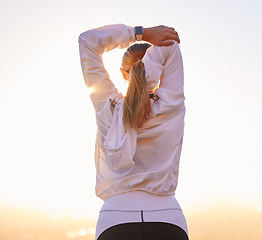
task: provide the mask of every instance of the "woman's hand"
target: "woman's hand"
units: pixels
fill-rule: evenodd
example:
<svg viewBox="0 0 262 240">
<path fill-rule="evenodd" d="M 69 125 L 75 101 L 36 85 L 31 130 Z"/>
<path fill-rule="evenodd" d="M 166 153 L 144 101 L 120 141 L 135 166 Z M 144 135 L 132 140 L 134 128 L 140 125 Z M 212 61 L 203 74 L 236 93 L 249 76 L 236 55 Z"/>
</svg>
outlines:
<svg viewBox="0 0 262 240">
<path fill-rule="evenodd" d="M 173 44 L 174 43 L 173 40 L 178 41 L 176 42 L 180 43 L 180 40 L 178 34 L 175 30 L 174 28 L 161 25 L 162 26 L 158 26 L 149 28 L 144 28 L 144 33 L 142 39 L 144 41 L 150 42 L 152 44 L 156 46 L 168 46 Z"/>
</svg>

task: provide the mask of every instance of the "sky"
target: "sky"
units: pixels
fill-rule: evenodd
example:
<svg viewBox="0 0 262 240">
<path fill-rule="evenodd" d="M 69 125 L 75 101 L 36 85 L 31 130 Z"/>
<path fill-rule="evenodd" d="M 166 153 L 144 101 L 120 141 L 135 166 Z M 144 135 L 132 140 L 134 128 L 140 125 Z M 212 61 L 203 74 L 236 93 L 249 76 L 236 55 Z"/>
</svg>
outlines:
<svg viewBox="0 0 262 240">
<path fill-rule="evenodd" d="M 262 114 L 261 110 L 262 96 L 262 75 L 261 70 L 262 54 L 261 1 L 230 1 L 222 0 L 218 1 L 168 0 L 163 3 L 152 1 L 135 1 L 130 2 L 116 1 L 83 1 L 55 0 L 37 1 L 0 0 L 0 53 L 0 204 L 24 206 L 45 211 L 71 211 L 75 214 L 96 218 L 103 202 L 95 194 L 95 177 L 94 146 L 96 130 L 94 111 L 89 96 L 90 90 L 85 86 L 80 65 L 78 43 L 78 35 L 86 30 L 105 25 L 122 23 L 132 26 L 140 25 L 147 27 L 162 25 L 173 27 L 178 31 L 181 41 L 180 46 L 184 62 L 186 109 L 184 142 L 182 151 L 178 186 L 176 196 L 183 209 L 190 211 L 207 204 L 223 201 L 247 204 L 251 206 L 258 212 L 262 213 L 262 194 L 260 189 L 262 160 L 261 140 L 262 132 Z M 112 80 L 122 92 L 125 86 L 119 70 L 123 50 L 115 49 L 104 55 L 104 62 Z"/>
</svg>

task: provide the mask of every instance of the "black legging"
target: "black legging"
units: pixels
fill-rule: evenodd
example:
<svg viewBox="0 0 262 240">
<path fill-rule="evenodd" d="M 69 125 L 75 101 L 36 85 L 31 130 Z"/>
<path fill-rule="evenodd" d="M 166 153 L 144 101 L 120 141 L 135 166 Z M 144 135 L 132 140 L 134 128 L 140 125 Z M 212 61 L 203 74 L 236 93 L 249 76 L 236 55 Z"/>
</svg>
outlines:
<svg viewBox="0 0 262 240">
<path fill-rule="evenodd" d="M 158 222 L 135 222 L 131 223 L 126 223 L 113 226 L 107 229 L 99 236 L 97 240 L 173 240 L 188 240 L 188 237 L 185 231 L 181 228 L 175 225 L 170 223 Z"/>
</svg>

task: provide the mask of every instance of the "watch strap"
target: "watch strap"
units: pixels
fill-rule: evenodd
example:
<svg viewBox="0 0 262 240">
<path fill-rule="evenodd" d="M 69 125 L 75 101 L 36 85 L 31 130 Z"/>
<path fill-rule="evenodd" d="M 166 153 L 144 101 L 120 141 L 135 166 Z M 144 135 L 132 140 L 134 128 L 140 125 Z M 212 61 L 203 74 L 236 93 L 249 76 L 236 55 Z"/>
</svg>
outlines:
<svg viewBox="0 0 262 240">
<path fill-rule="evenodd" d="M 141 26 L 136 26 L 135 29 L 135 37 L 137 41 L 142 41 L 142 38 L 144 31 L 143 32 L 143 27 Z"/>
</svg>

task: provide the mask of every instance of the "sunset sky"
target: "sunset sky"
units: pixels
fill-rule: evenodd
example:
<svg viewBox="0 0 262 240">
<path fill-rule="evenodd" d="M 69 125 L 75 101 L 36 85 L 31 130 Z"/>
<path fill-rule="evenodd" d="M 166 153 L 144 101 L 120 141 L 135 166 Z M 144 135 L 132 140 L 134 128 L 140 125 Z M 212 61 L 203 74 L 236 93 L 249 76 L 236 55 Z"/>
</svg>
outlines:
<svg viewBox="0 0 262 240">
<path fill-rule="evenodd" d="M 1 32 L 0 53 L 0 204 L 30 207 L 42 211 L 71 211 L 75 214 L 96 218 L 103 202 L 95 194 L 95 178 L 94 145 L 96 130 L 94 111 L 89 98 L 89 89 L 85 86 L 80 65 L 78 43 L 79 34 L 89 29 L 109 24 L 122 23 L 132 26 L 141 25 L 145 27 L 160 25 L 172 26 L 178 31 L 181 41 L 180 46 L 184 62 L 186 106 L 185 131 L 181 160 L 179 181 L 176 196 L 183 209 L 190 211 L 211 203 L 227 201 L 251 205 L 257 212 L 262 213 L 261 169 L 262 165 L 262 110 L 262 73 L 261 69 L 262 57 L 262 13 L 262 2 L 258 0 L 240 1 L 232 0 L 178 1 L 174 0 L 160 1 L 115 1 L 23 0 L 0 0 L 0 26 Z M 104 55 L 104 61 L 111 78 L 120 89 L 125 89 L 119 70 L 123 50 L 116 49 Z"/>
</svg>

